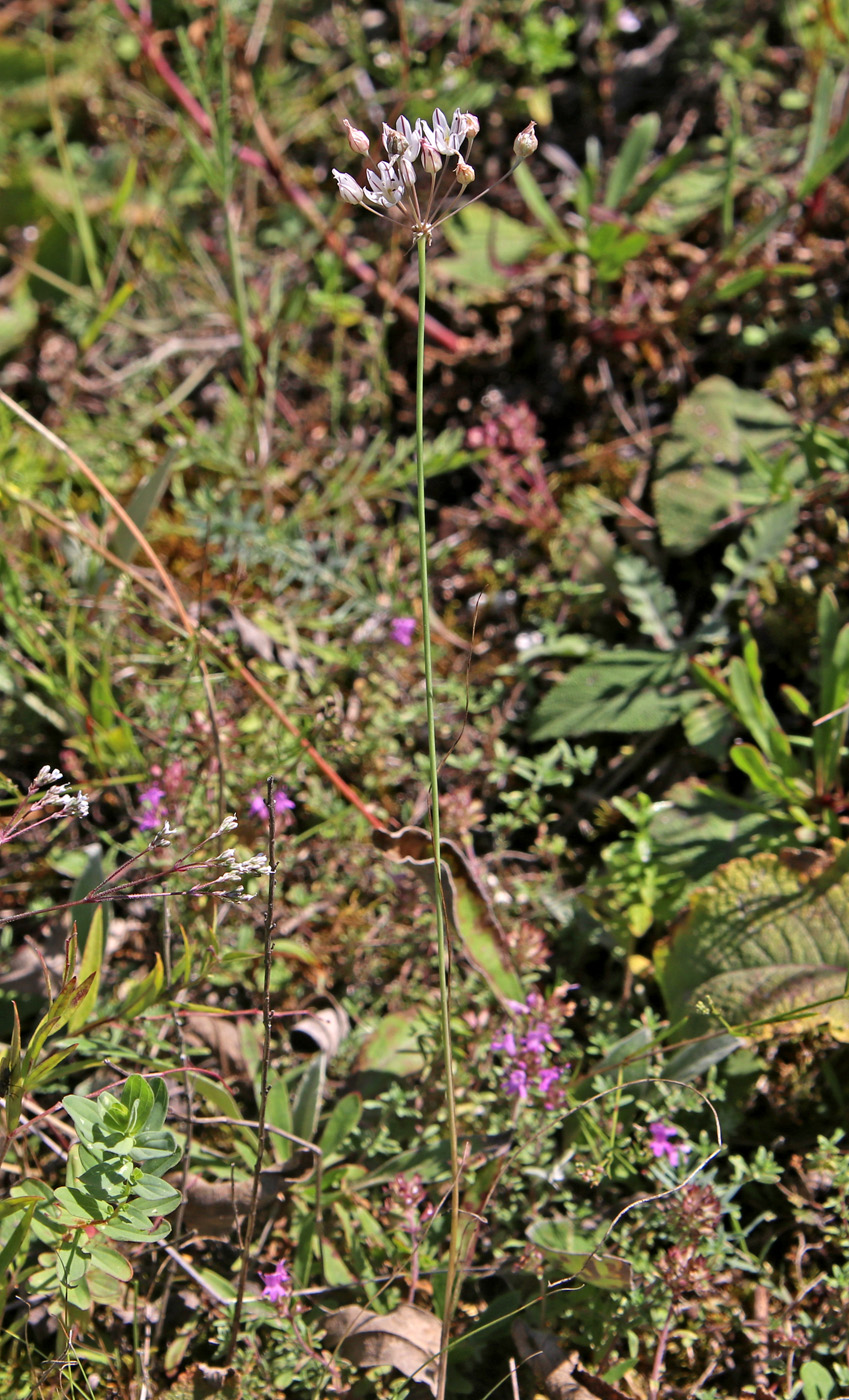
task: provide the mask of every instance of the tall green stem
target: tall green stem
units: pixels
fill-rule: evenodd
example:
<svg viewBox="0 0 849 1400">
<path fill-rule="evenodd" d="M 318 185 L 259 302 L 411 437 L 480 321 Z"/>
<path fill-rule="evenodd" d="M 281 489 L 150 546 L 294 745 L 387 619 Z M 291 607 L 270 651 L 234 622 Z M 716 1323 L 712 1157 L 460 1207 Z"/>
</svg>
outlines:
<svg viewBox="0 0 849 1400">
<path fill-rule="evenodd" d="M 437 1400 L 444 1400 L 446 1392 L 448 1345 L 453 1312 L 459 1235 L 460 1189 L 459 1156 L 451 1034 L 450 961 L 442 886 L 437 756 L 430 616 L 424 456 L 424 365 L 426 297 L 426 236 L 417 239 L 419 288 L 416 388 L 416 452 L 420 582 L 431 804 L 431 826 L 435 876 L 435 898 L 441 1031 L 452 1172 L 451 1221 L 443 1319 Z"/>
</svg>

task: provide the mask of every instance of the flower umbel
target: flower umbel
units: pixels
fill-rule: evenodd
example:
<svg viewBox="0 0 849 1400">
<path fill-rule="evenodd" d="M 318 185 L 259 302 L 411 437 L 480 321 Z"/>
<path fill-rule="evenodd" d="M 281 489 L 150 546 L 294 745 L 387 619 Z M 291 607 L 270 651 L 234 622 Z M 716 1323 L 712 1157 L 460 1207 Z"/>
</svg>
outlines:
<svg viewBox="0 0 849 1400">
<path fill-rule="evenodd" d="M 476 176 L 469 159 L 474 140 L 480 130 L 480 122 L 474 114 L 456 110 L 450 123 L 440 108 L 433 111 L 431 124 L 419 118 L 414 125 L 402 114 L 394 128 L 384 123 L 382 129 L 382 142 L 389 160 L 373 161 L 369 154 L 368 138 L 348 121 L 344 122 L 349 146 L 354 152 L 365 155 L 373 167 L 366 172 L 366 184 L 361 185 L 350 174 L 333 169 L 341 199 L 348 204 L 362 204 L 382 217 L 389 217 L 389 210 L 395 210 L 408 225 L 415 238 L 430 241 L 434 229 L 457 210 L 457 202 Z M 512 169 L 536 149 L 537 142 L 531 122 L 516 139 L 513 149 L 516 159 Z M 417 188 L 419 174 L 427 181 L 422 192 Z"/>
</svg>

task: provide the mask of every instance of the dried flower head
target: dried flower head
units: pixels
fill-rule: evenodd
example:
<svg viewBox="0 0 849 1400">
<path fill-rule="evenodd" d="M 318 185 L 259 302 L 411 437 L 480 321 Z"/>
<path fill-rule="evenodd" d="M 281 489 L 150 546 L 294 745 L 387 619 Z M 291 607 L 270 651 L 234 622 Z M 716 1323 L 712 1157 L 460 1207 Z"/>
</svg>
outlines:
<svg viewBox="0 0 849 1400">
<path fill-rule="evenodd" d="M 430 123 L 420 118 L 414 125 L 402 114 L 394 127 L 384 122 L 382 128 L 382 141 L 388 160 L 371 161 L 368 137 L 345 120 L 348 144 L 354 152 L 366 156 L 372 166 L 366 172 L 366 182 L 362 185 L 349 174 L 333 169 L 339 194 L 345 203 L 364 205 L 382 217 L 389 217 L 392 210 L 408 225 L 414 237 L 430 240 L 434 229 L 456 211 L 464 191 L 475 180 L 475 171 L 469 159 L 473 143 L 480 130 L 480 121 L 474 114 L 455 110 L 450 124 L 441 108 L 435 108 Z M 531 124 L 516 139 L 514 149 L 517 164 L 536 149 L 537 141 Z M 427 182 L 421 192 L 417 186 L 421 175 Z"/>
</svg>

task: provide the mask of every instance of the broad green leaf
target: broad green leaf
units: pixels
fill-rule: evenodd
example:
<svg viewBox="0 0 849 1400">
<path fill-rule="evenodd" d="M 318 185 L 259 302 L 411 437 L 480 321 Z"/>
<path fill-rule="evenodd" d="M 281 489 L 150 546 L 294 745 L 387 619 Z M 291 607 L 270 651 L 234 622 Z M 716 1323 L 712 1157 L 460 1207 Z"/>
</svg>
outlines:
<svg viewBox="0 0 849 1400">
<path fill-rule="evenodd" d="M 582 1236 L 571 1221 L 563 1219 L 537 1221 L 529 1227 L 527 1234 L 532 1243 L 568 1274 L 579 1276 L 581 1281 L 609 1291 L 629 1291 L 632 1285 L 631 1267 L 625 1260 L 602 1252 L 592 1253 L 596 1241 L 593 1237 Z M 603 1238 L 603 1230 L 598 1237 L 598 1247 L 600 1252 Z"/>
<path fill-rule="evenodd" d="M 836 1388 L 836 1382 L 829 1371 L 819 1362 L 815 1360 L 806 1360 L 800 1367 L 799 1375 L 802 1385 L 802 1393 L 805 1400 L 829 1400 Z"/>
<path fill-rule="evenodd" d="M 453 253 L 434 259 L 429 268 L 435 280 L 449 284 L 456 295 L 469 304 L 499 301 L 510 288 L 516 266 L 523 266 L 531 252 L 546 245 L 540 231 L 482 203 L 469 207 L 444 226 L 446 239 Z"/>
<path fill-rule="evenodd" d="M 129 1282 L 133 1276 L 132 1266 L 128 1260 L 116 1250 L 105 1244 L 99 1243 L 92 1243 L 89 1247 L 89 1252 L 92 1262 L 107 1275 L 112 1278 L 125 1282 Z"/>
<path fill-rule="evenodd" d="M 663 544 L 675 554 L 690 554 L 708 542 L 719 527 L 754 507 L 766 506 L 770 499 L 770 487 L 751 466 L 746 454 L 749 449 L 770 459 L 795 442 L 793 420 L 787 412 L 761 393 L 738 389 L 730 380 L 718 375 L 705 379 L 681 405 L 673 418 L 670 434 L 658 452 L 653 488 L 655 511 Z M 794 477 L 803 466 L 799 457 L 789 474 Z"/>
<path fill-rule="evenodd" d="M 535 710 L 530 725 L 531 736 L 535 741 L 605 732 L 628 733 L 657 730 L 676 722 L 682 712 L 682 682 L 687 670 L 687 658 L 677 653 L 619 648 L 599 655 L 591 661 L 578 664 L 556 685 Z"/>
<path fill-rule="evenodd" d="M 643 633 L 656 647 L 666 651 L 674 649 L 676 636 L 680 634 L 683 626 L 674 591 L 664 582 L 657 567 L 641 555 L 623 555 L 615 561 L 614 566 L 623 594 Z"/>
<path fill-rule="evenodd" d="M 78 1033 L 86 1023 L 96 1004 L 104 953 L 104 940 L 105 906 L 99 903 L 94 909 L 89 925 L 79 975 L 83 979 L 90 979 L 86 994 L 75 1006 L 73 1012 L 68 1021 L 68 1029 L 71 1034 Z"/>
<path fill-rule="evenodd" d="M 126 508 L 130 518 L 143 534 L 149 518 L 158 505 L 168 486 L 176 453 L 172 450 L 166 453 L 156 470 L 140 482 Z M 124 523 L 120 522 L 112 538 L 111 552 L 124 563 L 130 563 L 139 547 L 136 537 Z"/>
<path fill-rule="evenodd" d="M 335 1104 L 321 1135 L 318 1146 L 325 1157 L 335 1154 L 344 1143 L 359 1121 L 362 1111 L 362 1099 L 358 1093 L 349 1093 Z"/>
<path fill-rule="evenodd" d="M 800 1023 L 805 1009 L 820 1003 L 805 1024 L 826 1021 L 837 1039 L 849 1039 L 849 1003 L 843 995 L 849 966 L 849 846 L 833 841 L 829 853 L 804 852 L 764 853 L 731 861 L 716 872 L 708 885 L 692 894 L 688 911 L 667 943 L 657 950 L 655 959 L 661 988 L 672 1020 L 696 1015 L 697 1003 L 709 1004 L 730 1025 L 784 1018 L 791 1028 Z"/>
<path fill-rule="evenodd" d="M 401 1076 L 420 1073 L 424 1065 L 424 1059 L 420 1046 L 421 1021 L 419 1011 L 414 1006 L 402 1011 L 394 1012 L 382 1017 L 375 1029 L 362 1043 L 356 1064 L 360 1071 L 374 1070 Z"/>
</svg>

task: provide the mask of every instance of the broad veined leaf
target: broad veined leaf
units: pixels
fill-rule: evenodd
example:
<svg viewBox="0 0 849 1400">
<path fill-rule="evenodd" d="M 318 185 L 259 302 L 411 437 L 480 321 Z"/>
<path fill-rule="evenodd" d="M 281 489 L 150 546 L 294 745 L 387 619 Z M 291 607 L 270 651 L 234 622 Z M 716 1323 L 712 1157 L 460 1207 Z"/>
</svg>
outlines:
<svg viewBox="0 0 849 1400">
<path fill-rule="evenodd" d="M 742 516 L 748 509 L 767 506 L 771 497 L 770 484 L 749 462 L 749 453 L 773 459 L 794 443 L 794 425 L 789 413 L 762 394 L 737 388 L 729 379 L 716 375 L 704 380 L 675 413 L 669 437 L 658 452 L 654 478 L 654 508 L 664 546 L 678 554 L 689 554 L 708 542 L 719 526 Z M 789 474 L 795 477 L 801 467 L 800 458 Z"/>
<path fill-rule="evenodd" d="M 687 658 L 681 653 L 620 648 L 599 655 L 574 667 L 564 679 L 556 685 L 535 710 L 531 722 L 531 736 L 535 741 L 604 732 L 621 733 L 645 732 L 662 728 L 676 722 L 682 713 L 684 694 L 682 684 L 687 672 Z"/>
<path fill-rule="evenodd" d="M 836 1038 L 849 1040 L 849 1002 L 844 995 L 849 967 L 849 846 L 833 841 L 828 852 L 786 850 L 733 860 L 716 871 L 709 885 L 692 893 L 688 910 L 665 945 L 656 951 L 656 968 L 671 1018 L 696 1017 L 701 1004 L 732 1025 L 782 1019 L 787 1027 L 826 1021 Z"/>
</svg>

